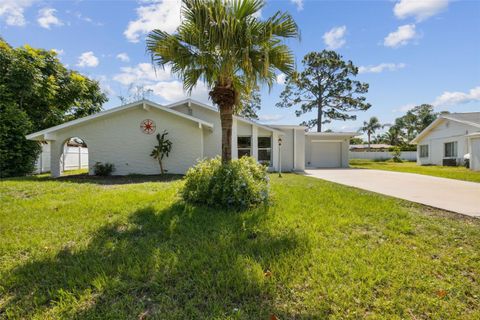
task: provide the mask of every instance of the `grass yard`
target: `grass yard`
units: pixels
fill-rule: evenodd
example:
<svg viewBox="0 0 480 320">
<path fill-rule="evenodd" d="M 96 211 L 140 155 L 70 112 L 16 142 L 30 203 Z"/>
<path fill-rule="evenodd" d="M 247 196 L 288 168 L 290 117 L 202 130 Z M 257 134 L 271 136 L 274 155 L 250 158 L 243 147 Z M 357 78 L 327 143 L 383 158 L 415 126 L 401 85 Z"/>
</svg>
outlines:
<svg viewBox="0 0 480 320">
<path fill-rule="evenodd" d="M 413 162 L 406 162 L 398 163 L 391 161 L 378 161 L 362 159 L 350 159 L 350 166 L 354 168 L 361 168 L 394 171 L 421 174 L 454 179 L 475 182 L 480 182 L 480 171 L 472 171 L 464 167 L 434 166 L 420 166 Z"/>
<path fill-rule="evenodd" d="M 271 207 L 236 213 L 183 205 L 177 195 L 183 181 L 173 175 L 166 181 L 158 181 L 158 177 L 92 178 L 66 177 L 58 180 L 36 177 L 0 181 L 0 318 L 63 319 L 68 318 L 97 319 L 269 319 L 272 314 L 279 319 L 480 319 L 480 221 L 304 176 L 285 174 L 283 179 L 271 175 L 274 202 Z"/>
</svg>

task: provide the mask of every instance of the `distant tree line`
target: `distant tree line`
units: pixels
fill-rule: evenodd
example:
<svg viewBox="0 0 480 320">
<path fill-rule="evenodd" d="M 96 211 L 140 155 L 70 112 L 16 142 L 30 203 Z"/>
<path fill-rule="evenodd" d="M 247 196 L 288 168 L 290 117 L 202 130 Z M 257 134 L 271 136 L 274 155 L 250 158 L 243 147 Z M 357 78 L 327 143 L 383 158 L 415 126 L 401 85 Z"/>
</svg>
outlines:
<svg viewBox="0 0 480 320">
<path fill-rule="evenodd" d="M 14 48 L 0 38 L 0 177 L 19 176 L 31 173 L 34 169 L 35 162 L 41 150 L 41 146 L 38 142 L 26 140 L 25 135 L 78 118 L 86 116 L 100 111 L 107 97 L 101 90 L 98 82 L 65 67 L 59 60 L 56 53 L 52 50 L 37 49 L 29 46 Z"/>
<path fill-rule="evenodd" d="M 378 119 L 375 117 L 370 118 L 369 121 L 365 121 L 359 132 L 367 133 L 367 144 L 388 144 L 394 146 L 400 146 L 406 150 L 410 142 L 422 131 L 426 128 L 438 117 L 439 113 L 435 112 L 433 106 L 429 104 L 421 104 L 406 112 L 406 114 L 398 118 L 396 118 L 393 124 L 381 124 Z M 362 144 L 363 140 L 360 138 L 355 138 L 351 140 L 351 144 Z M 388 126 L 388 131 L 383 133 L 374 135 L 377 131 Z"/>
</svg>

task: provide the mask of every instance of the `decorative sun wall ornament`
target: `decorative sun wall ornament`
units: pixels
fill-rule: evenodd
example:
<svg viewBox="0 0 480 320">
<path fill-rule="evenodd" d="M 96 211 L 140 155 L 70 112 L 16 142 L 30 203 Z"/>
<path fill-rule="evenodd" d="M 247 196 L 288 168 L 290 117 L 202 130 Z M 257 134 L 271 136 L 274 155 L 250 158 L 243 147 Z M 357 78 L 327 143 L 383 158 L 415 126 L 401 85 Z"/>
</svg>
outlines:
<svg viewBox="0 0 480 320">
<path fill-rule="evenodd" d="M 143 133 L 147 134 L 151 134 L 155 133 L 156 129 L 156 125 L 154 121 L 150 119 L 146 119 L 142 121 L 140 127 L 141 128 Z"/>
</svg>

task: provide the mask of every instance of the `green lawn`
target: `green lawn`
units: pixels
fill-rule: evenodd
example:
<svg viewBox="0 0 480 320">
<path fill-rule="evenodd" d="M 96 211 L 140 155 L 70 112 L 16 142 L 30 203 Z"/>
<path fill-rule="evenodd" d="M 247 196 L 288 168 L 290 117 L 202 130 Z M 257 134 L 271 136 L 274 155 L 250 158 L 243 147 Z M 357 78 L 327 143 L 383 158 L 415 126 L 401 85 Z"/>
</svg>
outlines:
<svg viewBox="0 0 480 320">
<path fill-rule="evenodd" d="M 362 168 L 384 170 L 393 171 L 414 173 L 434 176 L 455 179 L 476 182 L 480 182 L 480 171 L 472 171 L 464 167 L 434 166 L 420 166 L 413 162 L 406 162 L 398 163 L 391 161 L 377 161 L 361 159 L 350 159 L 350 166 L 354 168 Z"/>
<path fill-rule="evenodd" d="M 280 319 L 480 319 L 480 221 L 304 176 L 286 174 L 281 179 L 272 174 L 273 204 L 269 207 L 238 213 L 214 210 L 184 205 L 177 196 L 183 181 L 174 176 L 163 182 L 156 177 L 96 178 L 67 177 L 59 180 L 37 177 L 0 181 L 0 318 L 59 319 L 71 318 L 92 319 L 268 319 L 273 313 Z"/>
</svg>

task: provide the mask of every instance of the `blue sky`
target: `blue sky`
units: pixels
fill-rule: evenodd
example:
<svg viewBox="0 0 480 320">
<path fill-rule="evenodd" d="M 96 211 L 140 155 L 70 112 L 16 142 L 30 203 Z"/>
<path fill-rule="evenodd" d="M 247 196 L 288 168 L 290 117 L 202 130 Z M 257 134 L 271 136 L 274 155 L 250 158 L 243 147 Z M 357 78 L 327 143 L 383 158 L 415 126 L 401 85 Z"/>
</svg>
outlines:
<svg viewBox="0 0 480 320">
<path fill-rule="evenodd" d="M 367 112 L 358 112 L 356 121 L 335 121 L 325 126 L 336 131 L 356 131 L 363 121 L 377 115 L 382 123 L 388 123 L 413 106 L 423 103 L 433 103 L 438 111 L 465 112 L 480 111 L 480 1 L 416 0 L 381 1 L 327 1 L 287 0 L 283 1 L 269 1 L 261 13 L 261 17 L 268 17 L 278 10 L 289 11 L 297 22 L 301 31 L 301 41 L 289 39 L 288 43 L 294 51 L 299 69 L 303 56 L 310 51 L 320 51 L 326 48 L 334 49 L 361 68 L 358 79 L 370 83 L 370 89 L 367 97 L 372 106 Z M 179 1 L 170 0 L 114 1 L 86 1 L 0 0 L 0 35 L 13 46 L 29 45 L 58 51 L 61 61 L 70 67 L 99 80 L 111 99 L 104 107 L 108 109 L 119 104 L 118 95 L 127 95 L 130 85 L 142 85 L 155 91 L 150 99 L 164 104 L 173 102 L 185 97 L 181 84 L 167 71 L 154 71 L 145 52 L 144 35 L 154 27 L 172 32 L 179 23 Z M 295 124 L 315 116 L 314 114 L 296 118 L 293 109 L 279 109 L 275 107 L 283 86 L 281 74 L 271 92 L 265 88 L 262 92 L 261 122 Z M 194 98 L 207 101 L 207 89 L 200 84 L 193 94 Z"/>
</svg>

